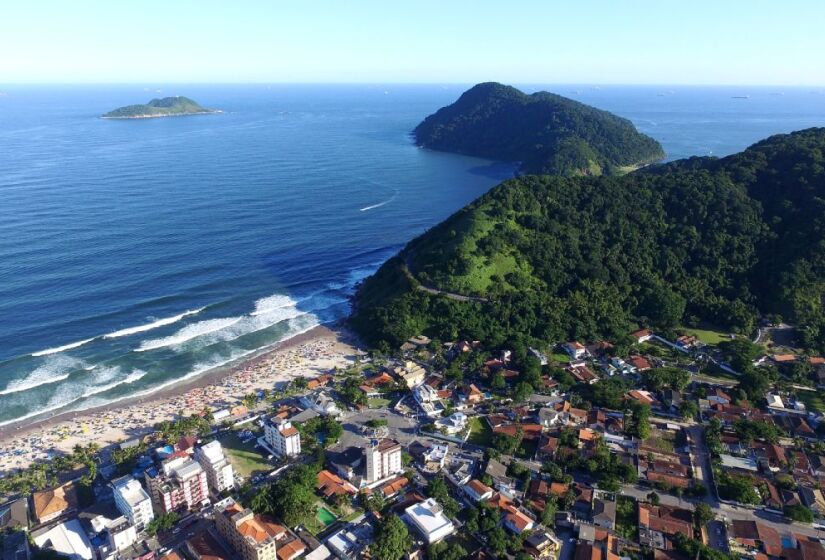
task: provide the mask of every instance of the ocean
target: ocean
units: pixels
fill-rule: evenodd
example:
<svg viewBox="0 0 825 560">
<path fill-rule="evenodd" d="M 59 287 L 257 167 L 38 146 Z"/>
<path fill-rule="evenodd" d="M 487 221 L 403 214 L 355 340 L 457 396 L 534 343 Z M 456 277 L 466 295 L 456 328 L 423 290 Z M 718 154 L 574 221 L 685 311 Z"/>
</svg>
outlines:
<svg viewBox="0 0 825 560">
<path fill-rule="evenodd" d="M 466 86 L 404 85 L 328 85 L 160 86 L 0 86 L 0 425 L 38 415 L 83 409 L 144 395 L 254 353 L 316 326 L 347 316 L 353 287 L 410 240 L 514 173 L 513 165 L 417 149 L 408 134 L 421 119 L 459 96 Z M 699 155 L 725 156 L 773 134 L 825 124 L 825 90 L 767 88 L 528 86 L 525 91 L 546 89 L 622 115 L 662 143 L 670 159 Z M 115 107 L 170 95 L 185 95 L 223 114 L 191 117 L 116 121 L 96 118 Z"/>
</svg>

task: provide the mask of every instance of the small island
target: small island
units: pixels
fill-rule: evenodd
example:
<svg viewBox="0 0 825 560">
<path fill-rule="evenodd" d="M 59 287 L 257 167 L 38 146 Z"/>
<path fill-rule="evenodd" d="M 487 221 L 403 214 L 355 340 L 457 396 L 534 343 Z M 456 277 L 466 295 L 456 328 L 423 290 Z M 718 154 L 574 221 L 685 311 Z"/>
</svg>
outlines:
<svg viewBox="0 0 825 560">
<path fill-rule="evenodd" d="M 118 108 L 101 116 L 105 119 L 136 119 L 196 115 L 220 113 L 222 111 L 205 108 L 193 100 L 183 96 L 176 96 L 154 99 L 145 104 L 130 105 Z"/>
</svg>

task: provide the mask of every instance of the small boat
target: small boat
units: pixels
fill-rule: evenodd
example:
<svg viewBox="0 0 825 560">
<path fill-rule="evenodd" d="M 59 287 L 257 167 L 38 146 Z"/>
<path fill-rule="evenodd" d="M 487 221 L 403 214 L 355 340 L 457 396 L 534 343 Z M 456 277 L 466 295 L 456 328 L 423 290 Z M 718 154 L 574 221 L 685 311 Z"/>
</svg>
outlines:
<svg viewBox="0 0 825 560">
<path fill-rule="evenodd" d="M 748 99 L 751 97 L 748 95 L 743 95 L 739 96 L 732 96 L 733 99 Z"/>
</svg>

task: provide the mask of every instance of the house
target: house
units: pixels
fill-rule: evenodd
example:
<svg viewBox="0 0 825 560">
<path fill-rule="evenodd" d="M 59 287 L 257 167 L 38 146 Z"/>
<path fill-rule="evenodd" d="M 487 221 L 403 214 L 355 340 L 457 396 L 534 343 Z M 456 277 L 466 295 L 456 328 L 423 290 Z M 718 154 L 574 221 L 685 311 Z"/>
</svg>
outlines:
<svg viewBox="0 0 825 560">
<path fill-rule="evenodd" d="M 657 506 L 640 502 L 638 509 L 639 543 L 643 546 L 653 549 L 671 549 L 673 540 L 678 533 L 688 538 L 693 538 L 693 516 L 691 511 L 684 509 L 661 505 Z"/>
<path fill-rule="evenodd" d="M 638 344 L 646 342 L 653 338 L 653 334 L 650 329 L 644 328 L 633 332 L 629 335 L 634 341 L 634 342 Z"/>
<path fill-rule="evenodd" d="M 35 492 L 31 495 L 32 506 L 31 510 L 38 523 L 43 524 L 76 511 L 78 504 L 78 499 L 77 490 L 74 483 L 70 482 L 65 484 L 51 489 Z"/>
<path fill-rule="evenodd" d="M 328 470 L 321 470 L 317 476 L 316 490 L 320 492 L 326 498 L 330 498 L 334 496 L 353 495 L 357 494 L 357 489 L 351 484 Z"/>
<path fill-rule="evenodd" d="M 730 535 L 736 542 L 748 550 L 762 552 L 770 556 L 780 556 L 782 552 L 782 544 L 780 534 L 774 529 L 757 521 L 739 520 L 734 519 L 731 524 Z"/>
<path fill-rule="evenodd" d="M 421 536 L 428 544 L 437 542 L 450 535 L 455 531 L 455 527 L 451 520 L 443 513 L 443 508 L 434 498 L 430 498 L 424 501 L 406 508 L 404 515 L 411 525 Z"/>
<path fill-rule="evenodd" d="M 329 416 L 338 416 L 341 412 L 334 400 L 328 395 L 321 391 L 316 391 L 316 392 L 303 396 L 299 399 L 299 403 L 305 408 L 314 410 L 322 415 Z"/>
<path fill-rule="evenodd" d="M 650 391 L 633 389 L 624 395 L 628 400 L 632 400 L 642 404 L 653 406 L 657 406 L 659 403 L 658 401 Z"/>
<path fill-rule="evenodd" d="M 40 548 L 53 550 L 61 555 L 66 556 L 74 560 L 92 560 L 95 556 L 92 546 L 78 519 L 75 518 L 57 525 L 45 527 L 32 533 L 31 537 L 35 544 Z"/>
<path fill-rule="evenodd" d="M 594 498 L 593 501 L 591 511 L 591 517 L 593 524 L 611 530 L 615 529 L 616 513 L 616 502 L 604 500 L 600 498 Z"/>
<path fill-rule="evenodd" d="M 629 362 L 637 371 L 641 372 L 646 371 L 651 369 L 652 367 L 649 361 L 644 357 L 640 355 L 634 355 L 629 358 Z"/>
<path fill-rule="evenodd" d="M 403 476 L 399 476 L 381 484 L 378 489 L 382 494 L 385 499 L 391 498 L 397 494 L 409 484 L 409 479 Z"/>
<path fill-rule="evenodd" d="M 332 375 L 326 374 L 310 379 L 307 383 L 307 389 L 313 390 L 325 387 L 330 383 L 333 379 Z"/>
<path fill-rule="evenodd" d="M 799 488 L 799 496 L 804 505 L 820 517 L 825 516 L 825 497 L 820 489 L 802 485 Z"/>
<path fill-rule="evenodd" d="M 490 499 L 494 493 L 493 489 L 476 479 L 472 479 L 463 488 L 464 492 L 476 503 Z"/>
<path fill-rule="evenodd" d="M 504 507 L 505 511 L 502 522 L 504 527 L 514 534 L 518 535 L 525 531 L 531 531 L 535 525 L 535 523 L 533 519 L 525 513 L 514 506 L 509 505 Z"/>
<path fill-rule="evenodd" d="M 27 498 L 20 498 L 6 503 L 0 506 L 0 531 L 20 529 L 27 530 L 30 524 L 29 511 L 29 504 Z"/>
<path fill-rule="evenodd" d="M 562 347 L 563 351 L 567 353 L 571 360 L 579 360 L 585 357 L 587 352 L 585 346 L 580 343 L 576 341 L 572 341 L 563 344 Z"/>
<path fill-rule="evenodd" d="M 561 548 L 561 543 L 551 532 L 534 532 L 524 540 L 524 549 L 535 559 L 549 559 L 557 557 L 557 553 Z"/>
<path fill-rule="evenodd" d="M 421 366 L 412 361 L 409 360 L 404 363 L 404 365 L 395 367 L 392 371 L 395 376 L 409 388 L 411 388 L 422 383 L 426 376 L 426 370 Z"/>
<path fill-rule="evenodd" d="M 471 384 L 464 387 L 459 393 L 459 399 L 467 404 L 472 405 L 478 404 L 485 399 L 484 394 L 475 384 Z"/>
<path fill-rule="evenodd" d="M 28 534 L 23 531 L 14 531 L 5 534 L 2 543 L 2 556 L 3 560 L 29 560 L 31 553 L 28 540 Z"/>
<path fill-rule="evenodd" d="M 451 435 L 461 432 L 466 428 L 468 418 L 463 412 L 456 412 L 445 418 L 441 418 L 435 422 L 437 428 L 443 430 L 446 434 Z"/>
<path fill-rule="evenodd" d="M 372 525 L 367 521 L 365 517 L 361 517 L 348 524 L 338 531 L 328 537 L 325 542 L 326 545 L 338 559 L 350 559 L 361 558 L 364 551 L 373 541 L 374 530 Z"/>
<path fill-rule="evenodd" d="M 697 337 L 690 335 L 684 335 L 677 337 L 675 343 L 676 347 L 686 351 L 696 346 L 697 342 Z"/>
<path fill-rule="evenodd" d="M 185 545 L 186 549 L 190 556 L 196 560 L 229 560 L 234 557 L 230 555 L 218 541 L 207 531 L 203 531 L 186 540 Z"/>
<path fill-rule="evenodd" d="M 581 364 L 572 364 L 566 368 L 566 371 L 572 375 L 576 381 L 580 383 L 593 384 L 599 380 L 598 376 L 584 364 L 580 363 Z"/>
<path fill-rule="evenodd" d="M 709 402 L 716 404 L 727 405 L 731 403 L 732 399 L 730 396 L 721 389 L 717 387 L 712 390 L 708 394 L 706 398 Z"/>
<path fill-rule="evenodd" d="M 234 551 L 242 558 L 249 560 L 276 560 L 277 541 L 283 539 L 287 534 L 286 529 L 271 518 L 253 513 L 250 509 L 245 509 L 236 503 L 232 499 L 228 499 L 220 510 L 215 513 L 215 524 L 218 532 Z"/>
<path fill-rule="evenodd" d="M 326 453 L 327 460 L 332 470 L 346 480 L 352 480 L 360 469 L 364 455 L 362 449 L 357 447 L 350 447 L 344 450 L 336 452 L 330 451 Z"/>
<path fill-rule="evenodd" d="M 445 409 L 442 403 L 438 390 L 427 384 L 423 383 L 413 387 L 413 395 L 415 400 L 424 414 L 429 417 L 439 417 Z"/>
<path fill-rule="evenodd" d="M 444 467 L 449 450 L 448 444 L 431 444 L 422 454 L 422 462 L 425 470 L 429 472 L 438 472 Z"/>
</svg>

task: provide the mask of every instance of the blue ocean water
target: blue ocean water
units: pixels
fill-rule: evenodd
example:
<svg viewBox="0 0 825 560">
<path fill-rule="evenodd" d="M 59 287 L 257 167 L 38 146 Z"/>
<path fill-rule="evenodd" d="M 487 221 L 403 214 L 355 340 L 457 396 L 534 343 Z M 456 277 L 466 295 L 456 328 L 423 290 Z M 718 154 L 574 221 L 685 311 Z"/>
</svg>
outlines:
<svg viewBox="0 0 825 560">
<path fill-rule="evenodd" d="M 353 287 L 408 241 L 512 174 L 512 165 L 416 149 L 408 133 L 422 118 L 458 97 L 464 86 L 298 86 L 175 86 L 0 86 L 0 424 L 141 395 L 251 353 L 317 325 L 346 316 Z M 825 92 L 804 89 L 547 86 L 526 86 L 524 90 L 548 89 L 624 116 L 662 143 L 671 159 L 695 155 L 727 155 L 772 134 L 825 124 Z M 111 108 L 168 95 L 186 95 L 224 114 L 164 119 L 113 121 L 96 118 Z"/>
</svg>

